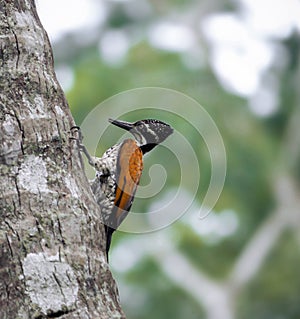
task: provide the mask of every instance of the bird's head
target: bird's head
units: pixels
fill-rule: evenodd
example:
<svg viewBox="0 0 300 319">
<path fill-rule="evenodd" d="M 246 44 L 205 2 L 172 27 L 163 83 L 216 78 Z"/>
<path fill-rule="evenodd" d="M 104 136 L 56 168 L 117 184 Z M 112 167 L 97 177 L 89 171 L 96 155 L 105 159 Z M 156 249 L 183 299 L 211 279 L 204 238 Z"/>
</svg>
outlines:
<svg viewBox="0 0 300 319">
<path fill-rule="evenodd" d="M 110 123 L 124 129 L 128 131 L 132 134 L 143 151 L 144 154 L 149 151 L 157 145 L 164 141 L 167 137 L 173 133 L 173 128 L 169 125 L 159 120 L 154 119 L 150 119 L 140 120 L 136 122 L 132 123 L 124 121 L 119 120 L 115 120 L 109 119 Z"/>
</svg>

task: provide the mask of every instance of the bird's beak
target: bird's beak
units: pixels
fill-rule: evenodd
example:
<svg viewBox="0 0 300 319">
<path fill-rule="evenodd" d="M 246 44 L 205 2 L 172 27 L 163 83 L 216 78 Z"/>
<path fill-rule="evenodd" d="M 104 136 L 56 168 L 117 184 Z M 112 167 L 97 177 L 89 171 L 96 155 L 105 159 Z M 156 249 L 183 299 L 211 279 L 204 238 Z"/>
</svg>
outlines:
<svg viewBox="0 0 300 319">
<path fill-rule="evenodd" d="M 108 121 L 112 124 L 117 126 L 128 131 L 129 131 L 134 128 L 134 125 L 132 123 L 124 121 L 118 120 L 109 119 Z"/>
</svg>

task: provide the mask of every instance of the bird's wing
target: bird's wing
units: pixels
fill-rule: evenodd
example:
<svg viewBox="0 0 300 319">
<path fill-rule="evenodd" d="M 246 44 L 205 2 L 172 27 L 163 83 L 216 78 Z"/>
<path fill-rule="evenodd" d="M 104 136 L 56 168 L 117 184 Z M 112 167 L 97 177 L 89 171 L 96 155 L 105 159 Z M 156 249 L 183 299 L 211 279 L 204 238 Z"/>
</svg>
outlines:
<svg viewBox="0 0 300 319">
<path fill-rule="evenodd" d="M 135 141 L 131 139 L 126 139 L 122 144 L 119 150 L 117 164 L 116 181 L 117 183 L 115 195 L 115 206 L 113 209 L 113 217 L 116 222 L 115 229 L 118 227 L 127 215 L 130 209 L 141 177 L 143 166 L 143 154 L 141 150 L 137 145 Z"/>
</svg>

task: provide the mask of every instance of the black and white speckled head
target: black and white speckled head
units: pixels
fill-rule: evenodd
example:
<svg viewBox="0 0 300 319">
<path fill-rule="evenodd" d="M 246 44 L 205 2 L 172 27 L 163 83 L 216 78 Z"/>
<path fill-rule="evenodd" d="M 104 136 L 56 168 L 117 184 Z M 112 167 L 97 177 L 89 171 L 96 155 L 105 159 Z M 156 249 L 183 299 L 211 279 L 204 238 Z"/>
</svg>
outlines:
<svg viewBox="0 0 300 319">
<path fill-rule="evenodd" d="M 130 132 L 135 138 L 137 142 L 142 149 L 144 153 L 148 152 L 157 145 L 164 141 L 167 137 L 173 133 L 173 128 L 169 125 L 159 120 L 153 119 L 147 119 L 138 121 L 134 123 L 127 122 L 118 120 L 109 119 L 109 122 L 113 124 Z"/>
</svg>

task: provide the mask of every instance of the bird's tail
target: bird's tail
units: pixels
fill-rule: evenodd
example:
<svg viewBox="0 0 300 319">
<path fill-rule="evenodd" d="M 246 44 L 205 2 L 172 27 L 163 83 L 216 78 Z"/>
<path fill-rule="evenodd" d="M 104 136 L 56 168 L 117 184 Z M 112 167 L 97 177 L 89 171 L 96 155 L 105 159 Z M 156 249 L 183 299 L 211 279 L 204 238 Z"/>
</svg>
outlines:
<svg viewBox="0 0 300 319">
<path fill-rule="evenodd" d="M 105 224 L 106 240 L 106 249 L 107 263 L 109 260 L 109 250 L 110 248 L 112 235 L 115 230 L 115 229 L 112 228 L 106 225 Z"/>
</svg>

